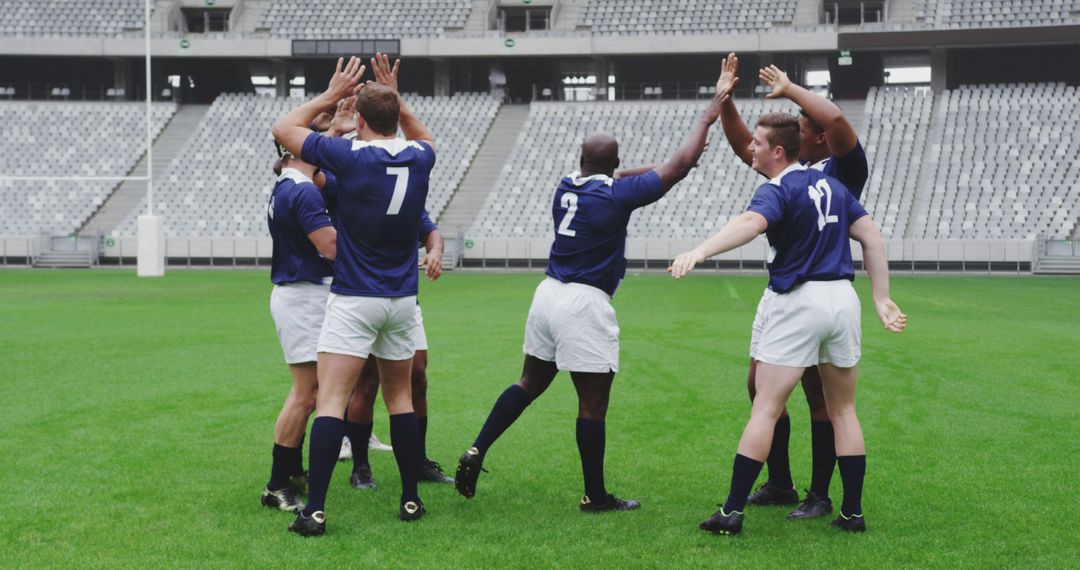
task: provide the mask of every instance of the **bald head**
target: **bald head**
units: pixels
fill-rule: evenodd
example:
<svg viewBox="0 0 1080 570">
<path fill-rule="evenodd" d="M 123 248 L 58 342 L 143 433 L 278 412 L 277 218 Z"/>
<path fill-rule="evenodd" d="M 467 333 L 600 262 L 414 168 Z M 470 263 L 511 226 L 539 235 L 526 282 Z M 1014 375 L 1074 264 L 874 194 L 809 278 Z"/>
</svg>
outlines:
<svg viewBox="0 0 1080 570">
<path fill-rule="evenodd" d="M 595 174 L 605 174 L 611 177 L 619 164 L 619 152 L 618 141 L 608 133 L 595 133 L 586 137 L 582 144 L 581 161 L 580 165 L 582 175 L 587 176 Z"/>
</svg>

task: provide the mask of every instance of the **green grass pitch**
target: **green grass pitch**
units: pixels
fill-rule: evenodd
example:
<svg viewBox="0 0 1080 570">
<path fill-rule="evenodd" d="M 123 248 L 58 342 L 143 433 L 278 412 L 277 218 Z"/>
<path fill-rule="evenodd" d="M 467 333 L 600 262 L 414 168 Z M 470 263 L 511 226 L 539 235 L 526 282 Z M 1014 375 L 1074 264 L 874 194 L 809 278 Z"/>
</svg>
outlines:
<svg viewBox="0 0 1080 570">
<path fill-rule="evenodd" d="M 3 355 L 0 488 L 5 498 L 0 517 L 0 567 L 612 567 L 1075 567 L 1078 561 L 1080 466 L 1080 281 L 1065 278 L 895 277 L 893 296 L 910 317 L 909 329 L 900 337 L 882 332 L 871 311 L 865 277 L 856 281 L 864 304 L 864 343 L 859 408 L 870 452 L 864 504 L 870 531 L 862 536 L 842 535 L 822 520 L 788 523 L 785 508 L 750 508 L 742 537 L 706 536 L 696 527 L 726 495 L 733 453 L 748 413 L 745 380 L 750 323 L 766 279 L 761 276 L 695 276 L 678 283 L 659 275 L 629 276 L 615 301 L 622 330 L 622 361 L 608 417 L 607 481 L 611 491 L 644 502 L 641 511 L 587 516 L 577 509 L 582 486 L 574 434 L 575 394 L 565 374 L 492 449 L 475 500 L 464 500 L 449 485 L 420 488 L 431 514 L 414 525 L 398 522 L 396 468 L 391 454 L 372 454 L 378 492 L 356 492 L 347 486 L 348 464 L 338 464 L 328 502 L 329 536 L 307 540 L 285 533 L 292 516 L 260 507 L 257 495 L 268 477 L 273 423 L 290 383 L 268 311 L 270 285 L 265 271 L 174 271 L 162 279 L 136 279 L 129 271 L 2 271 L 0 275 L 0 351 Z M 429 452 L 449 470 L 471 442 L 498 394 L 520 374 L 523 324 L 538 274 L 448 273 L 439 283 L 423 283 L 421 296 L 431 347 Z M 809 485 L 809 420 L 799 390 L 791 401 L 793 471 L 800 490 Z M 385 408 L 379 406 L 375 433 L 389 440 Z M 841 497 L 838 473 L 831 494 Z"/>
</svg>

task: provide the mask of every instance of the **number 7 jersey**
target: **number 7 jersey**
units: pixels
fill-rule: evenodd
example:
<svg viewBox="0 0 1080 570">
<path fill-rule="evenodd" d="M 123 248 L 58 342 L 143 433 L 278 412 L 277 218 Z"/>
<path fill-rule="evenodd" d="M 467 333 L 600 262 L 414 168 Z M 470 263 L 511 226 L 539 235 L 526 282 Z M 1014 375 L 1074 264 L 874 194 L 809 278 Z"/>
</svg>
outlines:
<svg viewBox="0 0 1080 570">
<path fill-rule="evenodd" d="M 654 170 L 639 176 L 624 177 L 617 180 L 601 174 L 582 178 L 579 172 L 575 172 L 562 179 L 555 192 L 552 208 L 555 236 L 551 249 L 546 275 L 565 283 L 578 283 L 596 287 L 613 297 L 626 271 L 625 248 L 629 219 L 634 210 L 659 200 L 666 193 L 659 176 Z"/>
<path fill-rule="evenodd" d="M 418 290 L 418 258 L 417 237 L 420 233 L 431 171 L 435 163 L 435 151 L 427 142 L 396 139 L 366 141 L 329 138 L 312 133 L 302 147 L 302 160 L 332 172 L 337 177 L 337 254 L 331 291 L 342 295 L 376 297 L 401 297 L 417 295 Z"/>
<path fill-rule="evenodd" d="M 756 191 L 747 210 L 764 216 L 768 223 L 766 234 L 772 250 L 768 266 L 770 275 L 769 289 L 777 293 L 785 293 L 808 281 L 854 280 L 854 274 L 849 237 L 849 226 L 867 213 L 842 182 L 815 169 L 793 164 Z"/>
</svg>

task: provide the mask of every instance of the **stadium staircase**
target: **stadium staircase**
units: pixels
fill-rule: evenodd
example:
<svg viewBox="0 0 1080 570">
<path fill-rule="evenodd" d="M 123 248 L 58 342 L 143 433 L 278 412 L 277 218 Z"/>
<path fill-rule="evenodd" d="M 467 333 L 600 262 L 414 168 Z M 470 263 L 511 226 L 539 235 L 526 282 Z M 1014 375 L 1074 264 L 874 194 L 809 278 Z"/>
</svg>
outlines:
<svg viewBox="0 0 1080 570">
<path fill-rule="evenodd" d="M 1048 240 L 1040 238 L 1035 245 L 1035 260 L 1032 267 L 1032 272 L 1036 274 L 1059 274 L 1080 275 L 1080 245 L 1074 241 Z"/>
<path fill-rule="evenodd" d="M 261 31 L 266 31 L 257 29 L 270 3 L 269 0 L 245 0 L 237 5 L 243 10 L 234 21 L 233 31 L 247 33 Z"/>
<path fill-rule="evenodd" d="M 468 17 L 464 25 L 463 31 L 470 33 L 479 33 L 491 30 L 491 16 L 494 0 L 472 0 L 472 6 Z"/>
<path fill-rule="evenodd" d="M 551 29 L 563 31 L 574 31 L 578 28 L 585 5 L 588 0 L 561 0 L 556 3 L 554 18 L 551 25 Z"/>
<path fill-rule="evenodd" d="M 941 97 L 934 97 L 932 104 L 930 126 L 926 138 L 922 143 L 922 156 L 918 166 L 918 178 L 904 238 L 913 239 L 918 231 L 925 229 L 929 219 L 929 205 L 934 193 L 934 178 L 937 171 L 937 164 L 941 159 L 940 152 L 947 109 L 943 103 Z"/>
<path fill-rule="evenodd" d="M 163 176 L 172 160 L 195 131 L 198 124 L 209 108 L 209 105 L 185 105 L 180 107 L 153 143 L 153 167 L 156 176 Z M 79 230 L 77 235 L 105 234 L 117 227 L 140 201 L 146 193 L 146 183 L 139 181 L 123 181 Z M 133 176 L 145 176 L 147 172 L 147 157 L 145 153 L 128 175 Z"/>
<path fill-rule="evenodd" d="M 887 3 L 888 11 L 886 18 L 887 22 L 902 23 L 911 23 L 915 21 L 916 9 L 916 0 L 891 0 Z"/>
<path fill-rule="evenodd" d="M 455 236 L 463 233 L 469 229 L 488 196 L 492 191 L 522 131 L 529 116 L 530 105 L 503 105 L 491 125 L 476 156 L 446 208 L 439 217 L 438 224 L 443 234 L 447 236 Z"/>
<path fill-rule="evenodd" d="M 792 25 L 798 27 L 810 27 L 819 25 L 822 2 L 821 0 L 798 0 L 793 18 Z"/>
</svg>

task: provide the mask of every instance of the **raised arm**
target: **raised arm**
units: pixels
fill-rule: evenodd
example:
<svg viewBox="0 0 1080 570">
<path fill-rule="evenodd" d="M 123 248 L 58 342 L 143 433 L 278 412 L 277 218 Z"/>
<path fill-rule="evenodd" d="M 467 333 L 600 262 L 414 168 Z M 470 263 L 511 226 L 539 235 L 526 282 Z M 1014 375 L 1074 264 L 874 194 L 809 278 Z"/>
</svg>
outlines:
<svg viewBox="0 0 1080 570">
<path fill-rule="evenodd" d="M 734 89 L 738 82 L 737 70 L 738 66 L 738 59 L 735 53 L 731 53 L 724 59 L 722 73 L 717 83 L 716 90 L 718 95 L 722 92 L 728 95 L 721 100 L 720 120 L 725 136 L 736 155 L 748 166 L 752 164 L 752 157 L 749 148 L 752 138 L 752 134 L 740 116 L 734 103 L 733 95 Z"/>
<path fill-rule="evenodd" d="M 668 161 L 658 166 L 654 169 L 659 176 L 665 191 L 669 190 L 686 176 L 698 163 L 708 143 L 707 137 L 709 129 L 716 121 L 719 115 L 721 95 L 715 95 L 701 117 L 694 126 L 685 142 Z"/>
<path fill-rule="evenodd" d="M 791 82 L 786 73 L 772 65 L 759 71 L 759 78 L 773 90 L 766 98 L 786 97 L 800 107 L 812 121 L 823 128 L 830 153 L 834 156 L 845 156 L 855 149 L 858 139 L 854 130 L 838 106 L 827 99 Z"/>
<path fill-rule="evenodd" d="M 850 237 L 861 244 L 863 251 L 863 262 L 871 283 L 872 292 L 875 308 L 880 320 L 886 329 L 898 333 L 902 331 L 906 325 L 907 317 L 892 300 L 890 296 L 888 264 L 884 242 L 879 229 L 869 216 L 862 216 L 851 225 L 849 231 Z"/>
<path fill-rule="evenodd" d="M 365 70 L 359 59 L 353 56 L 346 65 L 340 57 L 335 72 L 331 78 L 326 91 L 282 116 L 273 125 L 273 137 L 295 156 L 300 157 L 304 142 L 313 131 L 310 128 L 311 122 L 324 110 L 336 105 L 340 100 L 353 95 L 359 90 L 358 83 Z"/>
<path fill-rule="evenodd" d="M 750 242 L 767 229 L 768 223 L 765 217 L 756 212 L 748 211 L 728 222 L 718 233 L 704 241 L 691 251 L 678 255 L 668 270 L 676 280 L 688 274 L 697 265 L 704 262 L 709 257 L 737 248 Z"/>
<path fill-rule="evenodd" d="M 391 88 L 398 96 L 400 108 L 399 123 L 401 129 L 407 140 L 417 140 L 426 142 L 435 149 L 434 137 L 422 122 L 415 114 L 400 95 L 398 88 L 398 74 L 400 66 L 400 59 L 396 60 L 391 68 L 387 54 L 378 53 L 370 60 L 377 82 Z"/>
</svg>

